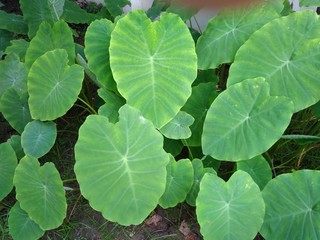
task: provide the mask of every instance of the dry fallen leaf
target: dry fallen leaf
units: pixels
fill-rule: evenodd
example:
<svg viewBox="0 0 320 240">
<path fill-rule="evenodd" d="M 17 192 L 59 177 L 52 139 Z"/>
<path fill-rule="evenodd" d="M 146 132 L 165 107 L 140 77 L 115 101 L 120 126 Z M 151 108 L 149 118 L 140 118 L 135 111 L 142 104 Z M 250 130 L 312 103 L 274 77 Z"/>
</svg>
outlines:
<svg viewBox="0 0 320 240">
<path fill-rule="evenodd" d="M 185 240 L 196 240 L 197 238 L 196 234 L 193 233 L 190 229 L 187 222 L 184 220 L 183 220 L 179 228 L 179 231 L 185 236 Z"/>
<path fill-rule="evenodd" d="M 152 216 L 145 220 L 145 224 L 149 226 L 157 226 L 158 224 L 162 219 L 162 217 L 156 213 L 155 212 Z"/>
</svg>

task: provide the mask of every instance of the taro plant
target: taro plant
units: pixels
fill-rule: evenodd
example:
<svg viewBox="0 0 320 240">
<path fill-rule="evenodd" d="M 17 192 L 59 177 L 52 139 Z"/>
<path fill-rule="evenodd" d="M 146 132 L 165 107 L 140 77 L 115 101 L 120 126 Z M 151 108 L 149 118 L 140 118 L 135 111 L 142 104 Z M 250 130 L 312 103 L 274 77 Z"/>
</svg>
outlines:
<svg viewBox="0 0 320 240">
<path fill-rule="evenodd" d="M 303 170 L 277 175 L 269 151 L 282 139 L 291 139 L 310 144 L 319 143 L 319 123 L 314 123 L 312 135 L 291 134 L 289 126 L 294 116 L 312 106 L 313 118 L 319 119 L 320 19 L 314 11 L 291 12 L 286 1 L 276 0 L 242 9 L 224 10 L 213 18 L 199 38 L 193 38 L 192 31 L 180 17 L 160 1 L 155 1 L 147 15 L 142 9 L 123 14 L 122 8 L 127 2 L 106 1 L 108 7 L 96 15 L 85 13 L 70 1 L 35 1 L 31 4 L 20 0 L 23 17 L 0 12 L 6 20 L 15 19 L 23 24 L 1 24 L 2 31 L 23 34 L 27 37 L 11 41 L 10 45 L 2 48 L 4 58 L 0 63 L 0 110 L 2 115 L 16 132 L 9 140 L 0 144 L 0 200 L 4 199 L 14 188 L 17 201 L 10 211 L 8 221 L 10 234 L 15 239 L 38 239 L 48 230 L 56 228 L 62 224 L 66 214 L 67 205 L 64 185 L 56 166 L 50 162 L 40 165 L 39 158 L 44 159 L 56 141 L 57 133 L 56 120 L 61 117 L 80 99 L 91 112 L 80 128 L 75 150 L 75 173 L 82 194 L 94 209 L 101 212 L 106 219 L 123 225 L 140 224 L 158 204 L 164 208 L 173 207 L 184 201 L 196 208 L 197 217 L 204 239 L 252 239 L 259 233 L 266 239 L 319 239 L 320 172 L 316 170 Z M 91 105 L 79 97 L 85 73 L 96 85 L 103 105 L 99 106 Z M 81 23 L 80 19 L 90 24 L 85 34 L 85 47 L 73 42 L 74 33 L 67 23 Z M 237 163 L 233 173 L 226 182 L 217 166 L 221 162 Z M 180 159 L 182 148 L 189 152 Z M 40 14 L 30 13 L 33 5 Z M 184 20 L 193 15 L 184 13 Z M 161 17 L 153 21 L 157 12 Z"/>
</svg>

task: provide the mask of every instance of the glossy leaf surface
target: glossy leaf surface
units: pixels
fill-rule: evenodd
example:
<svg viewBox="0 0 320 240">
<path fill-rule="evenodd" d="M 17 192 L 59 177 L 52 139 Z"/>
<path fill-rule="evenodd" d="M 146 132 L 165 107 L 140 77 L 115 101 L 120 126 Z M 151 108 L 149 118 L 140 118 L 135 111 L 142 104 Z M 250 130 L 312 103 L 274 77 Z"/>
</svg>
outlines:
<svg viewBox="0 0 320 240">
<path fill-rule="evenodd" d="M 75 45 L 73 39 L 73 35 L 67 23 L 62 20 L 57 22 L 52 26 L 48 23 L 44 22 L 40 25 L 36 35 L 31 41 L 27 50 L 25 60 L 27 67 L 30 68 L 34 62 L 34 61 L 47 52 L 58 49 L 65 49 L 68 54 L 69 64 L 74 63 L 75 55 Z"/>
<path fill-rule="evenodd" d="M 238 84 L 231 86 L 219 95 L 212 104 L 208 112 L 205 120 L 202 138 L 202 148 L 205 155 L 209 155 L 218 160 L 237 161 L 245 159 L 249 159 L 262 153 L 269 149 L 281 136 L 289 124 L 293 111 L 293 104 L 287 97 L 270 96 L 269 91 L 269 84 L 262 78 L 248 79 Z"/>
<path fill-rule="evenodd" d="M 181 111 L 179 111 L 177 115 L 169 122 L 160 129 L 159 130 L 165 137 L 173 139 L 186 139 L 190 137 L 191 135 L 191 131 L 189 127 L 193 124 L 194 120 L 192 116 L 185 112 Z"/>
<path fill-rule="evenodd" d="M 88 65 L 90 70 L 95 74 L 98 81 L 103 84 L 105 88 L 113 90 L 116 89 L 115 82 L 114 82 L 110 67 L 109 50 L 111 34 L 112 30 L 113 32 L 114 25 L 112 22 L 106 19 L 100 19 L 102 20 L 97 20 L 91 23 L 86 32 L 85 39 L 85 54 L 88 60 Z"/>
<path fill-rule="evenodd" d="M 320 184 L 320 172 L 312 170 L 302 170 L 292 173 L 279 175 L 268 183 L 262 193 L 266 206 L 266 213 L 264 223 L 260 232 L 265 239 L 318 239 L 320 236 L 319 226 L 320 222 L 320 216 L 319 212 L 320 208 L 320 196 L 319 192 Z"/>
<path fill-rule="evenodd" d="M 41 229 L 46 230 L 53 229 L 61 225 L 66 215 L 66 210 L 67 206 L 66 201 L 65 192 L 59 173 L 53 163 L 45 163 L 41 168 L 38 160 L 29 156 L 27 156 L 20 160 L 18 167 L 16 169 L 14 179 L 14 184 L 16 188 L 16 197 L 19 202 L 22 209 L 27 212 L 31 220 L 32 220 L 39 225 Z"/>
<path fill-rule="evenodd" d="M 39 158 L 46 154 L 51 149 L 55 142 L 57 134 L 56 124 L 52 122 L 43 122 L 35 120 L 28 123 L 22 133 L 21 138 L 21 145 L 24 150 L 25 154 L 37 158 Z"/>
<path fill-rule="evenodd" d="M 220 64 L 232 62 L 238 49 L 255 31 L 268 22 L 280 16 L 281 9 L 272 7 L 267 4 L 266 6 L 250 7 L 243 9 L 236 9 L 224 11 L 221 12 L 209 22 L 207 27 L 198 41 L 196 50 L 199 57 L 198 65 L 200 69 L 217 68 Z"/>
<path fill-rule="evenodd" d="M 278 19 L 273 20 L 254 33 L 244 45 L 240 48 L 230 69 L 228 81 L 228 87 L 249 78 L 264 77 L 270 85 L 270 94 L 273 96 L 287 96 L 294 102 L 294 112 L 299 111 L 314 104 L 320 100 L 320 90 L 319 92 L 320 79 L 318 76 L 320 73 L 320 48 L 319 43 L 320 39 L 320 35 L 318 30 L 320 26 L 320 20 L 316 13 L 312 11 L 300 11 Z M 260 46 L 263 42 L 263 47 Z"/>
<path fill-rule="evenodd" d="M 122 96 L 126 99 L 128 104 L 140 110 L 144 117 L 152 121 L 156 128 L 160 128 L 170 121 L 179 111 L 191 94 L 191 85 L 196 76 L 197 70 L 197 64 L 194 43 L 187 27 L 181 19 L 177 15 L 167 13 L 162 15 L 159 21 L 153 22 L 146 16 L 144 12 L 139 10 L 131 12 L 126 16 L 120 19 L 111 35 L 110 50 L 110 59 L 111 67 L 118 89 Z"/>
<path fill-rule="evenodd" d="M 259 188 L 252 179 L 249 174 L 240 170 L 235 172 L 227 182 L 213 174 L 205 174 L 200 184 L 200 189 L 197 200 L 197 206 L 196 210 L 197 214 L 197 218 L 200 225 L 200 230 L 205 239 L 215 240 L 234 239 L 242 240 L 253 239 L 260 229 L 263 221 L 265 210 L 265 205 Z"/>
<path fill-rule="evenodd" d="M 44 232 L 45 231 L 41 229 L 38 224 L 31 220 L 26 212 L 20 208 L 19 202 L 16 202 L 14 206 L 10 209 L 8 221 L 9 231 L 14 240 L 24 239 L 25 240 L 31 240 L 38 239 L 43 236 Z"/>
<path fill-rule="evenodd" d="M 106 117 L 102 116 L 89 116 L 80 129 L 78 142 L 76 143 L 75 152 L 76 161 L 75 170 L 82 194 L 89 200 L 91 206 L 102 213 L 105 218 L 111 221 L 117 222 L 123 225 L 140 224 L 156 206 L 165 189 L 166 175 L 166 166 L 169 160 L 168 154 L 163 149 L 163 138 L 159 132 L 155 129 L 151 122 L 144 118 L 137 110 L 125 104 L 119 111 L 119 120 L 116 124 L 110 123 Z"/>
<path fill-rule="evenodd" d="M 262 190 L 265 186 L 272 178 L 272 172 L 270 167 L 268 163 L 264 157 L 260 155 L 248 160 L 238 161 L 237 164 L 237 170 L 241 170 L 247 172 L 252 178 L 259 187 Z"/>
<path fill-rule="evenodd" d="M 188 159 L 184 159 L 177 161 L 171 156 L 169 164 L 167 166 L 167 173 L 166 188 L 164 193 L 161 197 L 159 201 L 159 205 L 163 208 L 167 208 L 176 206 L 179 203 L 184 201 L 187 195 L 190 190 L 193 183 L 194 174 L 193 169 L 192 162 Z"/>
<path fill-rule="evenodd" d="M 73 105 L 76 101 L 81 90 L 84 73 L 81 66 L 77 65 L 68 66 L 68 56 L 66 51 L 62 49 L 58 49 L 46 53 L 36 60 L 29 72 L 28 79 L 29 105 L 32 118 L 44 121 L 49 120 L 53 120 L 65 114 Z"/>
</svg>

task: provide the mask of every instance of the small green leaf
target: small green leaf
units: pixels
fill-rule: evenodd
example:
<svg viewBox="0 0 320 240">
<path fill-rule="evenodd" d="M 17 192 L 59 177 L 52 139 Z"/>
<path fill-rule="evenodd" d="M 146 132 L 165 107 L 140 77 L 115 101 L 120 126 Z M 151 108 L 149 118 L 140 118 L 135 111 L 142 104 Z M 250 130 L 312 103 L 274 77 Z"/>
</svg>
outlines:
<svg viewBox="0 0 320 240">
<path fill-rule="evenodd" d="M 52 28 L 48 22 L 43 22 L 40 26 L 35 37 L 31 41 L 26 53 L 25 61 L 28 68 L 30 68 L 35 61 L 41 56 L 47 52 L 58 49 L 64 49 L 68 52 L 69 65 L 73 64 L 75 60 L 75 45 L 73 40 L 73 36 L 72 32 L 69 27 L 65 22 L 61 20 L 55 23 Z"/>
<path fill-rule="evenodd" d="M 140 110 L 144 117 L 152 121 L 156 128 L 160 128 L 176 116 L 191 94 L 191 86 L 196 76 L 197 70 L 197 59 L 193 40 L 187 27 L 183 21 L 176 15 L 167 13 L 162 14 L 159 21 L 153 22 L 147 17 L 143 11 L 139 10 L 129 13 L 118 21 L 111 35 L 110 50 L 110 63 L 113 75 L 120 93 L 127 101 L 128 104 Z"/>
<path fill-rule="evenodd" d="M 66 211 L 67 207 L 65 193 L 59 173 L 53 163 L 45 163 L 41 168 L 37 159 L 27 156 L 22 158 L 15 172 L 14 180 L 14 184 L 16 188 L 16 198 L 20 203 L 20 207 L 29 215 L 30 219 L 39 225 L 41 229 L 48 230 L 56 228 L 62 224 L 63 220 L 66 216 Z"/>
<path fill-rule="evenodd" d="M 170 155 L 176 156 L 181 152 L 184 146 L 180 140 L 176 140 L 167 138 L 164 137 L 164 145 L 163 147 L 166 152 L 172 154 Z"/>
<path fill-rule="evenodd" d="M 114 25 L 112 22 L 106 19 L 100 19 L 102 20 L 97 20 L 90 24 L 87 30 L 85 37 L 85 54 L 88 61 L 88 65 L 90 70 L 95 74 L 98 81 L 107 89 L 112 90 L 116 90 L 116 85 L 112 75 L 110 67 L 109 50 L 111 34 L 112 30 L 113 32 Z M 96 50 L 99 49 L 99 51 Z"/>
<path fill-rule="evenodd" d="M 193 124 L 194 120 L 194 118 L 186 112 L 180 111 L 174 118 L 160 129 L 159 130 L 165 137 L 173 139 L 186 139 L 190 137 L 191 136 L 191 132 L 189 127 Z"/>
<path fill-rule="evenodd" d="M 169 160 L 168 154 L 163 149 L 163 137 L 154 127 L 151 122 L 146 119 L 135 109 L 125 104 L 119 111 L 119 120 L 116 124 L 110 123 L 106 117 L 97 115 L 87 117 L 85 122 L 81 127 L 79 133 L 79 138 L 75 147 L 75 171 L 83 196 L 89 200 L 91 206 L 102 213 L 105 218 L 123 225 L 140 224 L 150 213 L 156 206 L 165 189 L 166 175 L 166 166 Z"/>
<path fill-rule="evenodd" d="M 4 30 L 1 30 L 0 28 L 0 57 L 2 58 L 6 48 L 10 45 L 10 40 L 12 40 L 13 36 L 13 34 L 8 31 Z"/>
<path fill-rule="evenodd" d="M 310 170 L 303 170 L 292 173 L 284 174 L 278 176 L 270 181 L 263 190 L 262 193 L 266 206 L 265 220 L 260 232 L 265 239 L 319 239 L 320 233 L 319 231 L 320 219 L 319 209 L 320 197 L 319 191 L 320 187 L 320 171 Z"/>
<path fill-rule="evenodd" d="M 15 54 L 9 54 L 4 61 L 0 61 L 0 98 L 6 90 L 12 87 L 20 94 L 26 91 L 27 89 L 27 70 L 24 63 L 21 63 L 18 56 Z"/>
<path fill-rule="evenodd" d="M 216 88 L 214 83 L 200 83 L 200 84 L 192 88 L 192 94 L 183 107 L 182 110 L 190 114 L 194 117 L 195 121 L 190 127 L 192 134 L 190 138 L 186 140 L 187 144 L 190 146 L 201 146 L 201 134 L 202 136 L 204 122 L 207 112 L 211 105 L 214 99 L 218 96 L 218 92 L 215 90 Z"/>
<path fill-rule="evenodd" d="M 32 118 L 44 121 L 49 120 L 53 120 L 65 114 L 73 105 L 76 101 L 81 89 L 84 76 L 83 68 L 81 66 L 77 65 L 68 66 L 68 56 L 66 50 L 58 49 L 46 53 L 37 59 L 32 66 L 29 72 L 28 79 L 29 105 Z"/>
<path fill-rule="evenodd" d="M 15 239 L 18 240 L 18 239 L 31 240 L 38 239 L 44 235 L 44 230 L 41 229 L 38 224 L 31 220 L 26 212 L 20 208 L 19 202 L 16 202 L 14 206 L 11 209 L 9 213 L 8 223 L 10 235 Z"/>
<path fill-rule="evenodd" d="M 262 190 L 265 186 L 272 178 L 272 172 L 270 167 L 268 163 L 264 158 L 264 157 L 260 155 L 248 160 L 238 161 L 237 164 L 237 170 L 241 170 L 246 172 L 249 174 L 259 187 Z"/>
<path fill-rule="evenodd" d="M 13 179 L 15 171 L 15 169 L 17 165 L 17 158 L 15 153 L 13 149 L 9 143 L 4 143 L 0 144 L 0 187 L 1 185 L 0 192 L 0 201 L 10 193 L 13 187 Z"/>
<path fill-rule="evenodd" d="M 56 124 L 52 122 L 43 122 L 35 120 L 27 124 L 21 136 L 21 145 L 24 150 L 25 154 L 37 158 L 39 158 L 45 155 L 51 149 L 55 142 L 57 134 Z"/>
<path fill-rule="evenodd" d="M 26 52 L 29 46 L 29 42 L 23 39 L 20 39 L 16 40 L 11 40 L 10 43 L 11 45 L 6 48 L 6 54 L 12 55 L 14 53 L 18 55 L 20 59 L 20 61 L 24 62 L 25 60 L 25 58 Z"/>
<path fill-rule="evenodd" d="M 22 94 L 19 94 L 15 89 L 11 88 L 10 87 L 3 95 L 0 101 L 0 110 L 5 118 L 9 123 L 12 127 L 20 133 L 22 133 L 26 124 L 32 120 L 28 104 L 28 95 L 26 92 Z"/>
<path fill-rule="evenodd" d="M 232 85 L 219 95 L 212 104 L 207 114 L 204 125 L 202 139 L 202 148 L 205 155 L 209 155 L 218 160 L 237 161 L 245 159 L 249 159 L 265 152 L 280 138 L 290 122 L 293 111 L 293 104 L 287 97 L 277 96 L 270 96 L 269 89 L 269 84 L 262 78 L 248 79 L 238 84 Z"/>
<path fill-rule="evenodd" d="M 196 204 L 196 208 L 197 218 L 200 225 L 200 230 L 205 239 L 215 240 L 232 239 L 242 240 L 253 239 L 260 229 L 263 222 L 265 210 L 265 205 L 259 188 L 252 179 L 249 174 L 240 170 L 235 172 L 227 182 L 226 182 L 214 174 L 205 174 L 201 181 L 200 188 Z M 273 238 L 276 239 L 287 239 L 285 238 Z"/>
<path fill-rule="evenodd" d="M 14 14 L 10 14 L 4 11 L 0 10 L 0 29 L 9 30 L 7 31 L 13 32 L 19 34 L 27 34 L 28 32 L 28 26 L 25 21 L 24 21 L 22 16 Z"/>
<path fill-rule="evenodd" d="M 299 0 L 299 6 L 302 7 L 316 6 L 320 6 L 320 0 Z"/>
<path fill-rule="evenodd" d="M 197 13 L 197 11 L 185 5 L 179 4 L 171 3 L 169 7 L 166 10 L 166 12 L 171 13 L 177 14 L 183 21 L 187 21 L 188 20 Z"/>
<path fill-rule="evenodd" d="M 194 179 L 193 184 L 186 198 L 186 202 L 190 205 L 192 206 L 196 206 L 196 201 L 198 194 L 200 186 L 200 184 L 202 177 L 206 174 L 204 173 L 209 173 L 216 174 L 216 172 L 211 168 L 204 168 L 203 165 L 202 161 L 199 159 L 194 159 L 192 162 L 194 174 Z"/>
<path fill-rule="evenodd" d="M 166 188 L 164 194 L 160 197 L 159 203 L 162 208 L 167 208 L 176 206 L 179 203 L 184 201 L 193 184 L 194 175 L 192 164 L 189 159 L 184 159 L 177 161 L 171 156 L 170 161 L 166 168 L 167 168 L 167 173 Z"/>
<path fill-rule="evenodd" d="M 104 104 L 100 107 L 98 111 L 99 115 L 102 115 L 108 117 L 109 121 L 113 123 L 116 123 L 118 120 L 118 116 L 119 116 L 118 112 L 121 107 L 125 104 L 125 100 L 114 93 L 110 91 L 102 89 L 99 89 L 98 92 L 99 96 L 105 101 L 105 104 Z"/>
</svg>

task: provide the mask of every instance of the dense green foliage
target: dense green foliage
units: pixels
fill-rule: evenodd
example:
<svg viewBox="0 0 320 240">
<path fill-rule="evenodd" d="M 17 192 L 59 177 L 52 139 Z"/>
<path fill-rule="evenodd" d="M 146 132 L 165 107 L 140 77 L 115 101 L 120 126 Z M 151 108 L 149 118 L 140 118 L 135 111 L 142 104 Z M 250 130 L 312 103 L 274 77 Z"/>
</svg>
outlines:
<svg viewBox="0 0 320 240">
<path fill-rule="evenodd" d="M 82 194 L 94 209 L 101 212 L 106 219 L 124 225 L 141 224 L 158 204 L 164 208 L 173 207 L 184 201 L 195 207 L 202 234 L 205 239 L 252 239 L 259 233 L 266 239 L 320 239 L 320 216 L 319 167 L 315 163 L 310 170 L 300 170 L 302 156 L 311 149 L 319 148 L 320 53 L 320 17 L 313 11 L 291 12 L 286 1 L 275 0 L 243 9 L 225 10 L 211 19 L 203 33 L 190 27 L 184 22 L 193 15 L 192 11 L 164 4 L 157 0 L 149 11 L 137 10 L 124 14 L 122 8 L 130 2 L 105 0 L 106 5 L 96 14 L 88 13 L 71 0 L 20 0 L 22 16 L 0 11 L 0 114 L 15 131 L 15 135 L 0 144 L 0 201 L 13 192 L 17 201 L 9 212 L 8 225 L 12 238 L 30 240 L 40 238 L 45 231 L 59 227 L 65 219 L 67 206 L 65 187 L 57 166 L 45 159 L 57 139 L 57 121 L 80 102 L 89 114 L 80 128 L 76 145 L 74 171 Z M 272 155 L 273 151 L 289 146 L 294 141 L 301 147 L 295 172 L 288 168 L 279 172 Z M 77 40 L 78 34 L 72 27 L 79 23 L 90 25 L 83 36 L 84 46 Z M 300 117 L 306 131 L 301 133 L 291 125 Z M 237 162 L 231 172 L 220 171 L 219 164 L 232 164 Z M 99 98 L 99 104 L 91 104 L 86 95 Z M 315 1 L 301 1 L 303 5 L 320 4 Z M 83 83 L 91 88 L 89 92 L 83 90 Z M 46 162 L 41 166 L 39 158 Z"/>
</svg>

